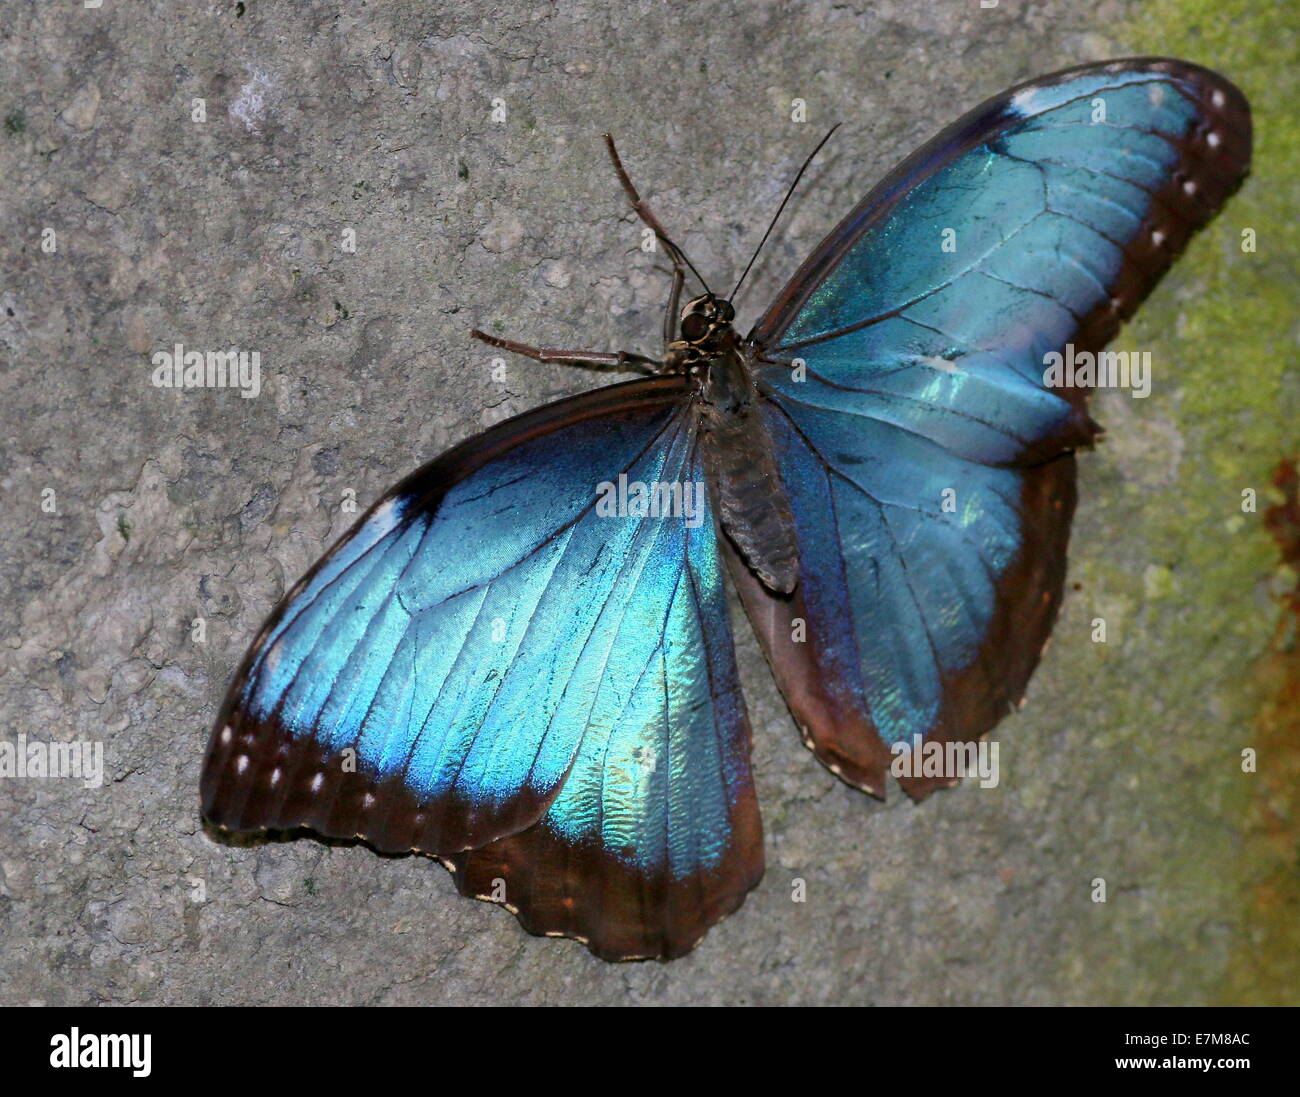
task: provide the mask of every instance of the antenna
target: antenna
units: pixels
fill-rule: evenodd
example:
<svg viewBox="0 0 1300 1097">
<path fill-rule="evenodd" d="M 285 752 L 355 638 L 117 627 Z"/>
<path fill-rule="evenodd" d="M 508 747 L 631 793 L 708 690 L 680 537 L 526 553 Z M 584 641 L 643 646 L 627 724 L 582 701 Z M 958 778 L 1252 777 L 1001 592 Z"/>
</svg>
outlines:
<svg viewBox="0 0 1300 1097">
<path fill-rule="evenodd" d="M 728 298 L 734 302 L 736 295 L 769 237 L 803 175 L 817 154 L 839 127 L 840 123 L 835 123 L 808 156 L 799 170 L 747 265 Z"/>
</svg>

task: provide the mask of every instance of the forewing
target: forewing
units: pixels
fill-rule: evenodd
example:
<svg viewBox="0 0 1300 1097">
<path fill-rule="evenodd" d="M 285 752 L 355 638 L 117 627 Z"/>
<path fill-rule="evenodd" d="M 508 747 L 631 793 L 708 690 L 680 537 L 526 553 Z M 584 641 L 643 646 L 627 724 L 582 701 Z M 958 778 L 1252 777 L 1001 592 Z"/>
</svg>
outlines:
<svg viewBox="0 0 1300 1097">
<path fill-rule="evenodd" d="M 891 746 L 921 735 L 937 740 L 973 740 L 986 732 L 1019 700 L 1047 639 L 1060 601 L 1074 491 L 1073 450 L 1094 437 L 1082 389 L 1050 388 L 1043 382 L 1048 352 L 1099 350 L 1154 285 L 1193 231 L 1211 218 L 1248 169 L 1251 137 L 1248 106 L 1238 90 L 1217 74 L 1177 60 L 1139 59 L 1080 67 L 1015 88 L 972 111 L 908 159 L 863 201 L 811 256 L 752 333 L 766 361 L 757 374 L 801 541 L 801 587 L 792 601 L 772 596 L 733 560 L 733 573 L 788 699 L 818 757 L 853 784 L 882 795 Z M 919 797 L 947 779 L 906 778 L 903 786 Z"/>
<path fill-rule="evenodd" d="M 234 830 L 306 826 L 331 837 L 360 836 L 384 851 L 424 850 L 460 866 L 461 890 L 506 902 L 533 932 L 579 936 L 607 957 L 678 954 L 740 901 L 762 872 L 762 848 L 749 765 L 749 731 L 738 687 L 707 492 L 697 492 L 704 509 L 661 517 L 617 516 L 596 506 L 601 483 L 698 483 L 695 416 L 680 378 L 621 384 L 541 409 L 498 426 L 424 467 L 392 491 L 287 595 L 247 655 L 214 729 L 201 784 L 205 815 Z M 480 846 L 508 860 L 484 888 L 467 887 Z M 616 878 L 620 899 L 604 894 Z"/>
</svg>

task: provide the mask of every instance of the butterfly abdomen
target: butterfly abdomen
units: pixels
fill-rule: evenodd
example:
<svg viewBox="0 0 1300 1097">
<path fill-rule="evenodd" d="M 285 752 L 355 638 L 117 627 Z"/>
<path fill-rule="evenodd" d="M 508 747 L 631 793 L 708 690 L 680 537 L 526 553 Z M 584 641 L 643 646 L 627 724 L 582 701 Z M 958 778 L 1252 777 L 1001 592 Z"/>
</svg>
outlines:
<svg viewBox="0 0 1300 1097">
<path fill-rule="evenodd" d="M 779 474 L 771 440 L 759 412 L 753 383 L 738 352 L 728 352 L 711 363 L 709 379 L 703 388 L 704 428 L 701 435 L 705 469 L 709 478 L 712 497 L 724 531 L 765 586 L 774 593 L 787 594 L 794 590 L 798 579 L 798 555 L 793 515 Z"/>
</svg>

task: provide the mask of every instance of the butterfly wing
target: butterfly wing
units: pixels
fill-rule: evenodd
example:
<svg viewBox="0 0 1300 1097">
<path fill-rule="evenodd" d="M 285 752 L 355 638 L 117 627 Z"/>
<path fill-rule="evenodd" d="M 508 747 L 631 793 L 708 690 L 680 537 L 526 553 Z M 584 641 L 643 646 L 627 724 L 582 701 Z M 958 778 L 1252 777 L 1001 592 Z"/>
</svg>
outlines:
<svg viewBox="0 0 1300 1097">
<path fill-rule="evenodd" d="M 306 826 L 332 837 L 362 837 L 382 851 L 424 850 L 448 862 L 463 893 L 504 902 L 532 932 L 580 937 L 605 958 L 679 955 L 740 902 L 762 873 L 761 833 L 749 766 L 749 729 L 738 685 L 712 518 L 702 489 L 699 510 L 670 517 L 620 517 L 596 505 L 602 482 L 701 484 L 695 415 L 680 377 L 617 385 L 539 409 L 484 432 L 419 470 L 384 497 L 284 599 L 247 654 L 214 729 L 202 777 L 203 812 L 215 823 L 236 830 Z"/>
<path fill-rule="evenodd" d="M 1177 60 L 1137 59 L 1079 67 L 1014 88 L 975 109 L 916 152 L 867 196 L 808 259 L 750 336 L 762 348 L 757 380 L 794 513 L 801 553 L 801 586 L 792 600 L 772 596 L 730 552 L 731 569 L 784 692 L 816 756 L 851 783 L 880 796 L 893 744 L 975 740 L 1018 702 L 1050 633 L 1062 591 L 1068 533 L 1075 499 L 1073 450 L 1094 437 L 1082 389 L 1050 388 L 1044 383 L 1045 354 L 1066 349 L 1097 352 L 1152 288 L 1193 231 L 1209 220 L 1247 172 L 1251 141 L 1249 110 L 1242 93 L 1217 74 Z M 951 778 L 913 776 L 901 781 L 918 798 Z"/>
</svg>

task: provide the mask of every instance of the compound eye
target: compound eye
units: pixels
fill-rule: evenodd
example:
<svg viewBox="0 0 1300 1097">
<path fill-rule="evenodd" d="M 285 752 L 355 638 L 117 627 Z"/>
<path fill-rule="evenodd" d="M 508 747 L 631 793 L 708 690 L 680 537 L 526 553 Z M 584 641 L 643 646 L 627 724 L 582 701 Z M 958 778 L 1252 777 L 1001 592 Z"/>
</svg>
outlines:
<svg viewBox="0 0 1300 1097">
<path fill-rule="evenodd" d="M 697 341 L 706 335 L 710 325 L 707 317 L 698 313 L 689 313 L 682 318 L 681 325 L 681 334 L 683 339 L 689 342 Z"/>
<path fill-rule="evenodd" d="M 721 300 L 717 302 L 717 310 L 719 319 L 725 323 L 729 323 L 733 321 L 735 317 L 735 312 L 734 308 L 730 302 L 725 300 Z"/>
</svg>

